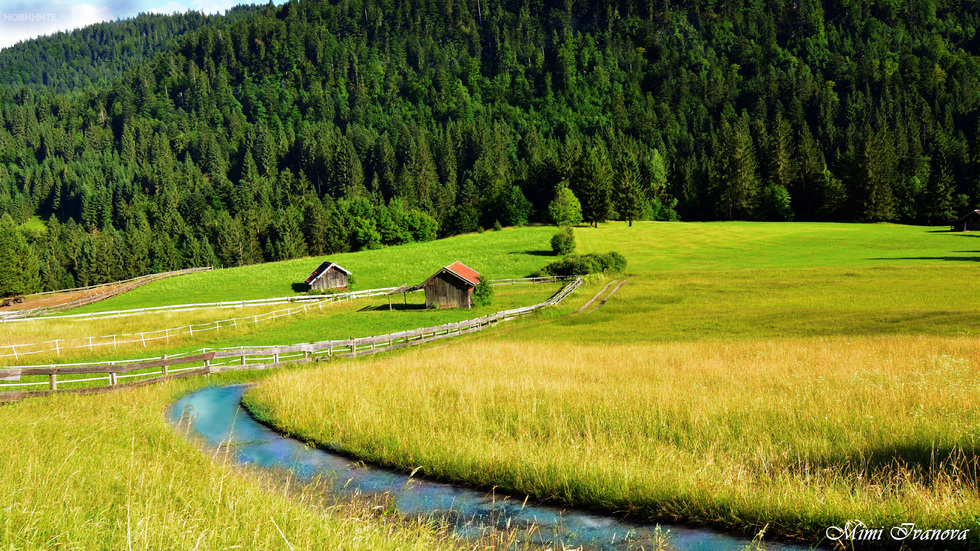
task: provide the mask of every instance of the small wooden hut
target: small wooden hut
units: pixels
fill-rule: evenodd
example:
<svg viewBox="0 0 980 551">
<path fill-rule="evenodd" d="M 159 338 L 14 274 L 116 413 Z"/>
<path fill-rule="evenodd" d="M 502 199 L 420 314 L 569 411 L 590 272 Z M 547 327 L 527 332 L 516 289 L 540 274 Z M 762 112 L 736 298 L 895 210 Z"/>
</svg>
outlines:
<svg viewBox="0 0 980 551">
<path fill-rule="evenodd" d="M 975 231 L 980 230 L 980 210 L 974 210 L 957 219 L 950 221 L 952 231 Z"/>
<path fill-rule="evenodd" d="M 346 289 L 349 284 L 349 280 L 350 272 L 344 268 L 337 264 L 329 261 L 325 261 L 318 266 L 305 281 L 309 285 L 311 289 L 323 290 L 330 289 Z"/>
<path fill-rule="evenodd" d="M 480 282 L 480 274 L 462 263 L 457 261 L 450 265 L 442 268 L 423 283 L 426 301 L 426 308 L 471 308 L 473 303 L 473 291 Z"/>
</svg>

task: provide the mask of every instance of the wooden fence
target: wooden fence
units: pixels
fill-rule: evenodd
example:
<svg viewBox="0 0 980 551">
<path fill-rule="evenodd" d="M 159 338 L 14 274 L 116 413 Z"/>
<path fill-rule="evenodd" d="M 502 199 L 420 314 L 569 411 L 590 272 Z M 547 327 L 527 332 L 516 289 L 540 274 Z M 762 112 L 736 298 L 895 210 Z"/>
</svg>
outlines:
<svg viewBox="0 0 980 551">
<path fill-rule="evenodd" d="M 5 312 L 0 312 L 0 322 L 15 321 L 34 319 L 44 315 L 60 312 L 98 302 L 129 291 L 151 282 L 175 276 L 211 270 L 211 267 L 201 267 L 147 275 L 115 283 L 97 285 L 69 290 L 40 293 L 31 296 L 38 296 L 88 290 L 96 288 L 107 287 L 107 291 L 53 306 Z"/>
<path fill-rule="evenodd" d="M 82 393 L 99 392 L 191 375 L 248 369 L 268 369 L 292 363 L 303 363 L 335 357 L 356 357 L 411 346 L 479 331 L 559 303 L 582 284 L 582 278 L 576 278 L 549 299 L 536 305 L 512 309 L 465 321 L 377 336 L 339 340 L 332 340 L 283 346 L 247 347 L 212 350 L 203 349 L 192 354 L 133 360 L 95 363 L 40 366 L 28 366 L 0 369 L 0 401 L 17 400 L 24 397 L 66 391 L 58 388 L 59 384 L 101 381 L 108 381 L 107 385 L 67 390 Z M 102 377 L 57 380 L 59 375 L 102 374 Z M 32 382 L 20 382 L 22 376 L 40 376 L 48 376 L 48 381 Z M 47 386 L 48 390 L 35 390 L 3 391 L 8 389 Z M 144 379 L 122 384 L 119 379 L 144 377 Z M 189 367 L 173 368 L 187 364 L 195 364 Z"/>
<path fill-rule="evenodd" d="M 177 305 L 95 313 L 57 316 L 52 318 L 29 318 L 29 320 L 54 319 L 101 319 L 161 311 L 175 312 L 214 307 L 222 308 L 301 303 L 297 306 L 256 315 L 219 320 L 213 322 L 135 333 L 80 337 L 31 343 L 0 345 L 0 358 L 13 357 L 15 361 L 34 355 L 54 352 L 59 358 L 63 351 L 86 349 L 90 352 L 103 348 L 117 349 L 120 345 L 139 344 L 144 348 L 156 341 L 164 341 L 169 343 L 171 339 L 213 331 L 219 334 L 222 329 L 237 330 L 239 326 L 269 321 L 315 310 L 322 311 L 323 307 L 362 298 L 385 296 L 402 288 L 390 287 L 324 295 L 312 295 L 211 303 Z M 531 283 L 552 283 L 571 278 L 563 276 L 550 277 L 492 280 L 493 286 Z"/>
</svg>

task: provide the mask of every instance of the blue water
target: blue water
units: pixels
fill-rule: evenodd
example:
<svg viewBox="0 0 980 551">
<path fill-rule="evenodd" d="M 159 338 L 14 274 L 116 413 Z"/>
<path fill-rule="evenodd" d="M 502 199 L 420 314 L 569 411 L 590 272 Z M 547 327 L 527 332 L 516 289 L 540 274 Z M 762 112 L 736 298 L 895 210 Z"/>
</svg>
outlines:
<svg viewBox="0 0 980 551">
<path fill-rule="evenodd" d="M 277 470 L 287 469 L 301 480 L 308 481 L 317 477 L 330 484 L 336 495 L 386 495 L 399 513 L 412 517 L 420 516 L 443 519 L 462 537 L 478 537 L 490 530 L 518 528 L 521 542 L 605 550 L 613 550 L 656 547 L 656 542 L 666 533 L 668 547 L 679 550 L 710 551 L 741 550 L 751 543 L 748 539 L 733 537 L 708 530 L 666 525 L 628 523 L 614 517 L 551 507 L 451 485 L 416 479 L 405 474 L 364 465 L 283 436 L 253 419 L 239 403 L 249 385 L 231 385 L 204 389 L 179 400 L 171 406 L 169 414 L 172 423 L 186 428 L 206 440 L 209 446 L 226 448 L 239 463 Z M 777 544 L 767 544 L 766 548 L 776 551 L 796 551 L 807 548 Z"/>
</svg>

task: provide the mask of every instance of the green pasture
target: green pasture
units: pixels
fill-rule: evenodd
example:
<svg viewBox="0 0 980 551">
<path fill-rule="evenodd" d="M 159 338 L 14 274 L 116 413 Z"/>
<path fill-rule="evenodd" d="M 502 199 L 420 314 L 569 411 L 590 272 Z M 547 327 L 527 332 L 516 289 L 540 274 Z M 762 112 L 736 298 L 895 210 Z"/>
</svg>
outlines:
<svg viewBox="0 0 980 551">
<path fill-rule="evenodd" d="M 600 228 L 578 227 L 574 230 L 580 252 L 605 252 L 616 249 L 629 260 L 629 271 L 636 274 L 660 274 L 664 272 L 694 272 L 828 267 L 837 268 L 853 268 L 877 266 L 914 267 L 929 265 L 957 265 L 964 269 L 980 261 L 980 233 L 949 232 L 944 228 L 879 224 L 726 222 L 687 223 L 668 222 L 635 222 L 632 227 L 619 223 L 603 224 Z"/>
<path fill-rule="evenodd" d="M 420 283 L 440 268 L 458 260 L 495 279 L 524 277 L 539 269 L 551 259 L 550 239 L 556 229 L 548 227 L 523 227 L 479 234 L 469 234 L 432 242 L 407 244 L 393 247 L 218 270 L 171 278 L 151 283 L 125 294 L 83 308 L 73 309 L 70 313 L 98 312 L 178 304 L 217 302 L 290 296 L 305 293 L 304 281 L 323 260 L 331 260 L 354 273 L 354 291 Z"/>
<path fill-rule="evenodd" d="M 491 314 L 500 311 L 536 304 L 544 301 L 560 289 L 560 284 L 549 283 L 497 287 L 492 304 L 468 309 L 424 309 L 424 293 L 419 292 L 392 296 L 391 311 L 386 297 L 361 299 L 324 308 L 321 312 L 311 305 L 309 312 L 258 323 L 242 322 L 239 329 L 223 328 L 218 331 L 199 331 L 193 338 L 185 335 L 168 345 L 164 340 L 151 341 L 146 348 L 137 343 L 115 349 L 111 346 L 95 347 L 93 351 L 83 348 L 75 351 L 22 356 L 19 362 L 12 357 L 4 358 L 2 365 L 22 365 L 26 362 L 35 365 L 96 362 L 117 359 L 136 359 L 159 358 L 163 355 L 191 354 L 203 348 L 268 347 L 331 340 L 367 337 L 458 322 Z M 59 381 L 63 389 L 105 385 L 105 381 L 70 383 L 71 379 L 86 379 L 92 375 L 59 375 Z M 143 316 L 105 320 L 115 321 L 132 330 Z M 23 376 L 19 382 L 47 382 L 47 376 Z M 0 381 L 0 390 L 35 390 L 35 388 L 7 388 Z M 71 324 L 77 330 L 84 330 L 85 323 Z M 541 316 L 530 316 L 536 320 Z"/>
<path fill-rule="evenodd" d="M 769 536 L 819 543 L 827 526 L 858 518 L 875 525 L 913 521 L 925 526 L 970 529 L 970 541 L 940 548 L 978 548 L 980 412 L 972 403 L 980 388 L 973 362 L 980 332 L 975 293 L 963 277 L 980 255 L 970 235 L 895 225 L 721 223 L 710 224 L 638 223 L 575 229 L 580 252 L 620 251 L 628 260 L 629 280 L 599 310 L 473 336 L 436 351 L 358 363 L 321 366 L 312 374 L 278 376 L 247 396 L 250 409 L 282 430 L 377 462 L 565 504 L 629 512 L 644 518 L 711 525 L 751 534 L 767 527 Z"/>
</svg>

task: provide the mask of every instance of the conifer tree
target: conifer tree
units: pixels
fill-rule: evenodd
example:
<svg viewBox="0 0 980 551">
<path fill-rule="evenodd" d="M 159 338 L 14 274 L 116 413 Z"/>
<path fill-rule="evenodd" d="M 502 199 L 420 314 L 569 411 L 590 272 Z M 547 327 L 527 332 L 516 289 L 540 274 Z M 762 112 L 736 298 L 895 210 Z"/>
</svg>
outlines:
<svg viewBox="0 0 980 551">
<path fill-rule="evenodd" d="M 29 294 L 40 290 L 39 262 L 34 252 L 10 215 L 5 213 L 0 218 L 0 297 Z"/>
</svg>

